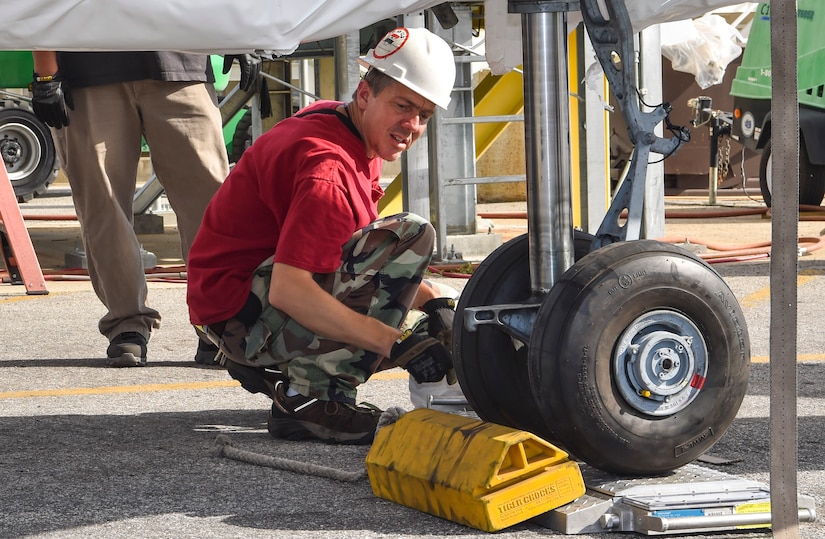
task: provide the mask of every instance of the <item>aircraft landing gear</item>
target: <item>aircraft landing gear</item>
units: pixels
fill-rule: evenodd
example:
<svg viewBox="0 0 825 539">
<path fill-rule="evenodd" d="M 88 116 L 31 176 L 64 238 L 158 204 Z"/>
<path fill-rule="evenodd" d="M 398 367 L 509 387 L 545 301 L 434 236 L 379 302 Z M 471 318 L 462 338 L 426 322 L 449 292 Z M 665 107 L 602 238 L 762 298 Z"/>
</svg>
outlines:
<svg viewBox="0 0 825 539">
<path fill-rule="evenodd" d="M 668 117 L 669 104 L 641 114 L 632 71 L 633 45 L 632 28 L 622 0 L 581 0 L 582 13 L 597 55 L 625 116 L 635 145 L 631 167 L 594 239 L 572 229 L 567 163 L 567 115 L 560 105 L 568 95 L 559 56 L 546 53 L 553 48 L 563 51 L 566 34 L 561 14 L 574 4 L 565 0 L 510 0 L 510 11 L 522 11 L 525 53 L 525 138 L 528 166 L 528 234 L 504 244 L 483 262 L 467 284 L 458 305 L 452 348 L 457 374 L 466 397 L 480 418 L 531 431 L 568 450 L 574 456 L 609 473 L 658 475 L 692 462 L 720 438 L 736 416 L 747 389 L 750 344 L 744 316 L 733 294 L 721 277 L 698 257 L 678 247 L 641 238 L 644 185 L 649 153 L 670 155 L 690 134 L 667 123 L 673 138 L 665 139 L 654 134 L 654 128 Z M 552 114 L 546 114 L 547 104 L 557 105 Z"/>
</svg>

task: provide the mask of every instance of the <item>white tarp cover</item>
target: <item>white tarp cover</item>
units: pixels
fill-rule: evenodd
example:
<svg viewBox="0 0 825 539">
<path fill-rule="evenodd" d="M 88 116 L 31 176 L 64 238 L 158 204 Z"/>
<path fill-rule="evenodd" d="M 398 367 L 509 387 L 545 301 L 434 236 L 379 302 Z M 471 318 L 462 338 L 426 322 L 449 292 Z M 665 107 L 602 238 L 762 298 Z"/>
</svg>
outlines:
<svg viewBox="0 0 825 539">
<path fill-rule="evenodd" d="M 493 74 L 503 74 L 522 63 L 522 42 L 521 15 L 508 13 L 508 0 L 485 0 L 485 27 L 487 40 L 486 55 Z M 626 0 L 625 4 L 634 30 L 638 32 L 654 24 L 689 19 L 700 16 L 715 9 L 732 5 L 742 4 L 742 0 Z M 572 29 L 582 18 L 580 12 L 568 14 L 568 28 Z"/>
<path fill-rule="evenodd" d="M 289 54 L 301 43 L 334 37 L 356 31 L 388 17 L 415 12 L 440 4 L 444 0 L 0 0 L 0 50 L 178 50 L 212 52 L 272 51 L 278 54 Z M 635 28 L 640 29 L 654 23 L 698 16 L 716 7 L 738 3 L 730 0 L 627 0 L 627 7 Z M 496 0 L 506 13 L 506 0 Z"/>
<path fill-rule="evenodd" d="M 293 52 L 300 43 L 330 38 L 359 30 L 383 19 L 405 13 L 412 13 L 440 4 L 444 0 L 0 0 L 0 50 L 180 50 L 198 52 L 243 52 L 261 50 L 284 54 Z"/>
</svg>

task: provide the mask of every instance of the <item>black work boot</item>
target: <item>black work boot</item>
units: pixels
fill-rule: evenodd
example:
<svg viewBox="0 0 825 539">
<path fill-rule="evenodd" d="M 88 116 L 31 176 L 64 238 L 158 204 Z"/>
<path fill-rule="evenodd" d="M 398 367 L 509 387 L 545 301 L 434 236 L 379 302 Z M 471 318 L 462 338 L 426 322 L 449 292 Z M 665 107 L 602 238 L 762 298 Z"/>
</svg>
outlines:
<svg viewBox="0 0 825 539">
<path fill-rule="evenodd" d="M 128 367 L 145 366 L 147 362 L 147 340 L 142 334 L 135 332 L 124 332 L 112 339 L 107 349 L 107 365 L 114 367 Z"/>
<path fill-rule="evenodd" d="M 287 384 L 278 382 L 275 387 L 275 395 L 268 423 L 268 430 L 273 437 L 292 440 L 315 439 L 333 443 L 356 445 L 367 445 L 372 443 L 382 410 L 371 406 L 358 406 L 332 401 L 325 401 L 300 395 L 286 396 Z"/>
<path fill-rule="evenodd" d="M 216 345 L 199 338 L 196 353 L 194 357 L 195 363 L 202 365 L 213 366 L 220 366 L 219 349 Z"/>
<path fill-rule="evenodd" d="M 230 376 L 234 379 L 240 382 L 243 388 L 252 393 L 261 393 L 274 400 L 276 384 L 280 382 L 287 384 L 289 380 L 286 374 L 281 371 L 274 368 L 253 367 L 241 364 L 227 358 L 225 365 Z"/>
</svg>

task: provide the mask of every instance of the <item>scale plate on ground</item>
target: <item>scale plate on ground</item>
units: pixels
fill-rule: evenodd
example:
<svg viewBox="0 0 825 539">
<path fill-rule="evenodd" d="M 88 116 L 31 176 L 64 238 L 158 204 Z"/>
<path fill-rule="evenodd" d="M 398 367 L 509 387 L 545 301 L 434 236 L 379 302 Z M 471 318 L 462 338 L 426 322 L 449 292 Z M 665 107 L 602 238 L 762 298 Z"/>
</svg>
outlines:
<svg viewBox="0 0 825 539">
<path fill-rule="evenodd" d="M 587 490 L 585 495 L 566 505 L 534 518 L 532 522 L 565 534 L 576 534 L 610 532 L 635 532 L 647 535 L 682 534 L 770 527 L 770 491 L 765 484 L 693 464 L 687 465 L 664 476 L 647 478 L 639 477 L 630 478 L 616 476 L 581 463 L 581 470 Z M 809 522 L 816 519 L 814 499 L 805 495 L 798 495 L 799 522 Z"/>
</svg>

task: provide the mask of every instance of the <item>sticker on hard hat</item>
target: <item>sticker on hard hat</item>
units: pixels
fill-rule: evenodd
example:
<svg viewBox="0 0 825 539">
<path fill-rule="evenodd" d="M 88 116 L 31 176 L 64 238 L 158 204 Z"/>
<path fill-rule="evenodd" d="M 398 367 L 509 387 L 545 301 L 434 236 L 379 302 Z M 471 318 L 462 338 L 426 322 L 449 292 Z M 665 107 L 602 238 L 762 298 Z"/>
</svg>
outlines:
<svg viewBox="0 0 825 539">
<path fill-rule="evenodd" d="M 374 57 L 378 59 L 382 59 L 390 56 L 400 50 L 409 38 L 409 31 L 405 28 L 401 27 L 391 31 L 385 35 L 381 42 L 376 45 L 373 52 Z"/>
</svg>

